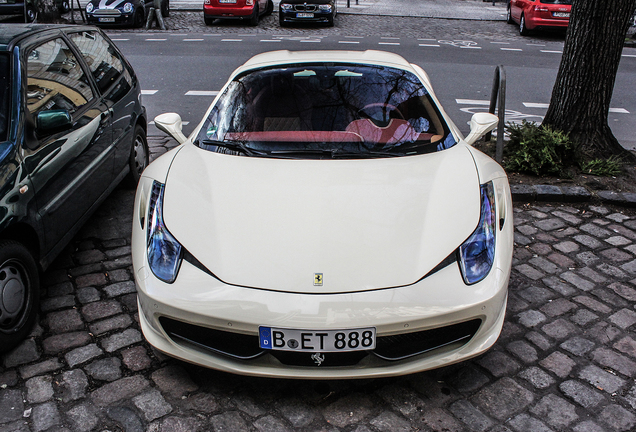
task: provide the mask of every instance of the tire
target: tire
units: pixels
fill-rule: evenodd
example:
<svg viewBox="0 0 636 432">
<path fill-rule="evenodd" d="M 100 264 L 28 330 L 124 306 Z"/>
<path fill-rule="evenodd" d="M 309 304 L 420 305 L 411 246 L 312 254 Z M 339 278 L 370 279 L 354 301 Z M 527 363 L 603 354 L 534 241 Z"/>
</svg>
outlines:
<svg viewBox="0 0 636 432">
<path fill-rule="evenodd" d="M 279 23 L 280 27 L 285 27 L 287 25 L 284 20 L 282 14 L 279 14 Z"/>
<path fill-rule="evenodd" d="M 58 7 L 58 11 L 62 14 L 69 12 L 72 9 L 68 0 L 63 0 Z"/>
<path fill-rule="evenodd" d="M 145 17 L 144 12 L 142 8 L 138 8 L 134 15 L 133 26 L 136 28 L 140 28 L 144 26 L 145 22 Z"/>
<path fill-rule="evenodd" d="M 170 7 L 169 2 L 168 0 L 164 0 L 162 4 L 161 13 L 162 11 L 162 17 L 167 18 L 165 17 L 169 17 L 170 13 Z"/>
<path fill-rule="evenodd" d="M 260 19 L 259 13 L 258 4 L 255 4 L 253 13 L 251 17 L 250 16 L 249 25 L 252 26 L 257 26 L 259 22 L 259 17 Z"/>
<path fill-rule="evenodd" d="M 36 20 L 37 16 L 37 11 L 33 5 L 27 5 L 26 11 L 25 14 L 25 21 L 29 23 L 33 22 Z"/>
<path fill-rule="evenodd" d="M 215 19 L 210 17 L 204 16 L 204 21 L 207 26 L 208 26 L 212 25 Z"/>
<path fill-rule="evenodd" d="M 527 28 L 525 22 L 525 16 L 522 14 L 520 18 L 519 31 L 520 35 L 523 36 L 528 36 L 530 32 Z"/>
<path fill-rule="evenodd" d="M 0 302 L 0 352 L 6 352 L 18 345 L 30 332 L 34 324 L 39 308 L 39 275 L 35 260 L 27 248 L 17 241 L 3 239 L 0 243 L 0 298 L 8 299 L 8 301 Z"/>
<path fill-rule="evenodd" d="M 511 15 L 511 8 L 509 5 L 507 8 L 506 22 L 509 24 L 513 24 L 514 23 L 513 19 Z"/>
<path fill-rule="evenodd" d="M 131 152 L 129 160 L 129 166 L 130 170 L 125 180 L 125 185 L 131 189 L 136 187 L 143 172 L 149 163 L 149 150 L 145 131 L 140 125 L 136 125 L 134 136 L 131 148 Z"/>
<path fill-rule="evenodd" d="M 333 27 L 334 25 L 334 14 L 330 15 L 332 16 L 329 16 L 327 24 L 328 27 Z"/>
<path fill-rule="evenodd" d="M 269 16 L 270 15 L 273 13 L 274 7 L 273 0 L 269 0 L 267 4 L 267 9 L 265 15 Z"/>
</svg>

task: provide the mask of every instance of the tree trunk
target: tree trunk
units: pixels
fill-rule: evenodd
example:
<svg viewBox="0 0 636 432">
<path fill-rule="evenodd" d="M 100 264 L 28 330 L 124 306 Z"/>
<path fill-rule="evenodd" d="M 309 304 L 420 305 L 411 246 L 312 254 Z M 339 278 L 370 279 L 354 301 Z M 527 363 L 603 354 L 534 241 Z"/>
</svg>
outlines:
<svg viewBox="0 0 636 432">
<path fill-rule="evenodd" d="M 636 6 L 636 0 L 574 0 L 561 62 L 548 110 L 543 124 L 568 132 L 581 151 L 588 157 L 606 158 L 612 155 L 625 155 L 630 153 L 625 151 L 615 138 L 608 124 L 608 115 L 616 77 L 625 38 L 633 12 Z"/>
</svg>

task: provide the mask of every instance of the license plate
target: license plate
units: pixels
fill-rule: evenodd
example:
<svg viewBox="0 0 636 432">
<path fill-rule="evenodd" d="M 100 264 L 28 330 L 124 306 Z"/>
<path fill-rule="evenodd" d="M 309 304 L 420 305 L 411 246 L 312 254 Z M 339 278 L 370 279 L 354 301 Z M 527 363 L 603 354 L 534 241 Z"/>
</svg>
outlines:
<svg viewBox="0 0 636 432">
<path fill-rule="evenodd" d="M 107 18 L 99 18 L 99 22 L 106 23 L 110 23 L 115 22 L 115 18 L 109 17 L 105 17 Z"/>
<path fill-rule="evenodd" d="M 314 18 L 314 13 L 297 13 L 297 18 Z"/>
<path fill-rule="evenodd" d="M 335 330 L 304 330 L 264 327 L 259 327 L 260 343 L 260 348 L 283 351 L 310 352 L 341 352 L 367 350 L 371 350 L 375 348 L 376 342 L 375 327 L 366 328 Z"/>
<path fill-rule="evenodd" d="M 569 17 L 570 15 L 570 13 L 568 12 L 553 12 L 553 16 L 556 17 Z"/>
<path fill-rule="evenodd" d="M 219 0 L 219 3 L 236 3 L 236 0 Z"/>
</svg>

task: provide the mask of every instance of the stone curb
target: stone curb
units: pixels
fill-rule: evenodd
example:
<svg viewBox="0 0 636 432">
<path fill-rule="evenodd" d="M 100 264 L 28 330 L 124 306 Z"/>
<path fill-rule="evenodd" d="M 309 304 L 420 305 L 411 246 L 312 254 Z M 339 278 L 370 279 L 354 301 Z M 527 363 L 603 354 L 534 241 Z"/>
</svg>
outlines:
<svg viewBox="0 0 636 432">
<path fill-rule="evenodd" d="M 627 207 L 636 207 L 636 193 L 605 191 L 591 192 L 581 186 L 528 185 L 511 185 L 511 192 L 513 201 L 517 203 L 524 202 L 557 202 L 576 203 L 598 201 L 602 203 Z"/>
</svg>

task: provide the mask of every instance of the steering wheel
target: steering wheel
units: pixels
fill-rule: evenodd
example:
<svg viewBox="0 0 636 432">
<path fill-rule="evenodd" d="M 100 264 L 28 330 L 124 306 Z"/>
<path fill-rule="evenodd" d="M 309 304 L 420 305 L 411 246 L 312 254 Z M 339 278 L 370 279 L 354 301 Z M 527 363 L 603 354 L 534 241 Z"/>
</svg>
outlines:
<svg viewBox="0 0 636 432">
<path fill-rule="evenodd" d="M 379 126 L 381 126 L 376 123 L 381 123 L 385 126 L 387 125 L 391 117 L 390 116 L 391 113 L 395 113 L 399 119 L 406 120 L 400 110 L 396 107 L 390 104 L 382 103 L 371 103 L 366 105 L 362 108 L 358 110 L 358 115 L 361 117 L 367 118 L 372 121 Z M 379 113 L 382 115 L 379 119 L 373 115 L 373 113 Z"/>
</svg>

